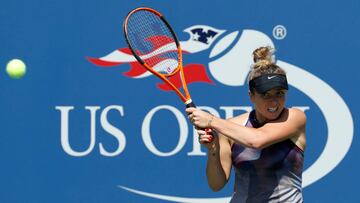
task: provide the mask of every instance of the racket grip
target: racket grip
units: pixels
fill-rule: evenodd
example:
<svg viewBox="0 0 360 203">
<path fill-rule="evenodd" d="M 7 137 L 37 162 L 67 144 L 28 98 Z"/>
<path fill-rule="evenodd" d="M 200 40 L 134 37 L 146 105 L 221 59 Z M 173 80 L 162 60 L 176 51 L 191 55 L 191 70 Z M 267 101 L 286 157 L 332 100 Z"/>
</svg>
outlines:
<svg viewBox="0 0 360 203">
<path fill-rule="evenodd" d="M 196 106 L 194 102 L 192 100 L 190 103 L 186 104 L 186 108 L 188 108 L 192 107 L 196 108 Z"/>
<path fill-rule="evenodd" d="M 202 129 L 200 130 L 205 130 L 206 134 L 209 135 L 210 135 L 209 142 L 207 143 L 211 143 L 213 141 L 214 137 L 211 133 L 210 130 L 211 129 Z M 186 104 L 186 108 L 188 108 L 192 107 L 196 108 L 196 106 L 194 102 L 192 100 L 190 103 Z"/>
</svg>

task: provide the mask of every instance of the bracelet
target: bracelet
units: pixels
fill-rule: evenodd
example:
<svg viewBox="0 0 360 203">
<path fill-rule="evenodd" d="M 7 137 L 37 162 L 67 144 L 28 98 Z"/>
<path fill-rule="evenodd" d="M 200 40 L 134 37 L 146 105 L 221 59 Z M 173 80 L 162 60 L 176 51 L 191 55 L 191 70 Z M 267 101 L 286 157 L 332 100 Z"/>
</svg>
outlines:
<svg viewBox="0 0 360 203">
<path fill-rule="evenodd" d="M 207 126 L 207 128 L 211 128 L 211 124 L 214 118 L 214 115 L 211 115 L 211 117 L 208 121 Z"/>
</svg>

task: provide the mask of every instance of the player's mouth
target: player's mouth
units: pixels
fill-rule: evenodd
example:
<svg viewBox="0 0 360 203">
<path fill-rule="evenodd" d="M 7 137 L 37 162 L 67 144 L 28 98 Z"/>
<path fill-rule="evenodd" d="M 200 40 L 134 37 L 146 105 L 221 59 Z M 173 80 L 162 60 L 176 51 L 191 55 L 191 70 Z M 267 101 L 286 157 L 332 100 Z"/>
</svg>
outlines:
<svg viewBox="0 0 360 203">
<path fill-rule="evenodd" d="M 273 108 L 268 108 L 267 111 L 271 113 L 273 113 L 277 111 L 278 109 L 278 107 L 271 107 Z"/>
</svg>

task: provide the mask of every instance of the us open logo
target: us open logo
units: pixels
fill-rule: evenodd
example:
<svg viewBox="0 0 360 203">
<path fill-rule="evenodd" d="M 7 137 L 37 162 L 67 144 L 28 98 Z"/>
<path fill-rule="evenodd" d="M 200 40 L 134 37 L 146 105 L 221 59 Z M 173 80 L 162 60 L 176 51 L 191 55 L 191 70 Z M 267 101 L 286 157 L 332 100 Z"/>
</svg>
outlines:
<svg viewBox="0 0 360 203">
<path fill-rule="evenodd" d="M 207 50 L 210 52 L 209 57 L 204 61 L 210 61 L 206 64 L 185 64 L 184 68 L 197 70 L 197 75 L 186 74 L 189 83 L 197 82 L 221 84 L 227 86 L 242 88 L 246 88 L 246 79 L 252 63 L 252 51 L 261 46 L 269 46 L 276 47 L 270 37 L 260 31 L 247 29 L 240 31 L 236 31 L 230 32 L 205 25 L 195 25 L 183 30 L 190 35 L 188 41 L 181 41 L 181 45 L 185 54 L 196 54 Z M 286 71 L 290 85 L 304 94 L 315 103 L 316 107 L 321 111 L 325 120 L 327 128 L 327 139 L 322 151 L 318 157 L 303 173 L 303 187 L 308 186 L 322 178 L 330 172 L 340 163 L 347 153 L 352 142 L 354 128 L 352 116 L 348 107 L 340 95 L 329 85 L 324 81 L 306 70 L 306 67 L 300 67 L 291 63 L 277 59 L 276 63 Z M 127 77 L 138 79 L 152 76 L 138 64 L 127 48 L 121 48 L 99 58 L 89 58 L 90 62 L 99 66 L 118 66 L 124 64 L 130 64 L 131 70 L 123 74 Z M 176 202 L 196 203 L 199 202 L 228 202 L 231 197 L 207 198 L 203 198 L 181 197 L 143 191 L 123 185 L 119 185 L 118 187 L 133 193 L 140 195 L 158 199 Z M 287 31 L 284 26 L 275 26 L 273 32 L 273 37 L 278 40 L 282 40 L 286 37 Z M 151 139 L 146 138 L 146 133 L 143 128 L 143 138 L 148 148 L 152 146 Z M 163 91 L 169 90 L 165 84 L 158 84 L 158 88 Z M 69 140 L 64 137 L 63 149 L 68 150 L 65 146 L 69 147 Z M 66 107 L 55 107 L 63 113 L 66 111 Z M 158 152 L 153 147 L 152 152 L 160 156 L 165 155 Z M 305 111 L 310 109 L 308 106 L 302 106 L 301 109 Z M 187 137 L 183 139 L 181 137 L 179 142 L 185 142 Z M 124 150 L 125 146 L 124 144 L 120 151 Z M 207 73 L 210 73 L 212 77 L 208 77 Z M 117 110 L 122 113 L 122 108 Z M 149 122 L 145 118 L 144 122 Z M 62 129 L 63 132 L 68 129 Z"/>
</svg>

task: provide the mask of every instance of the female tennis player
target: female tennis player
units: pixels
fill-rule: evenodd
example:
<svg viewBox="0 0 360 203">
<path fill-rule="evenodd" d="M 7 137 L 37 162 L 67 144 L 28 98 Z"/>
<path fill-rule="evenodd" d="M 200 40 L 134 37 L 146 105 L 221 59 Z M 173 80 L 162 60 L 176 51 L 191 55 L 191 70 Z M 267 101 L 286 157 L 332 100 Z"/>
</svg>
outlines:
<svg viewBox="0 0 360 203">
<path fill-rule="evenodd" d="M 231 168 L 234 167 L 235 173 L 235 185 L 231 203 L 288 202 L 294 203 L 303 202 L 302 187 L 303 154 L 306 144 L 305 134 L 306 116 L 302 111 L 294 108 L 286 108 L 285 104 L 288 87 L 285 71 L 272 61 L 273 50 L 269 47 L 260 47 L 253 52 L 254 62 L 248 77 L 250 99 L 254 106 L 254 110 L 228 120 L 224 120 L 208 113 L 195 108 L 187 108 L 186 111 L 189 115 L 190 121 L 198 128 L 206 128 L 211 129 L 212 134 L 216 135 L 212 141 L 209 135 L 203 130 L 198 130 L 199 140 L 208 150 L 208 156 L 206 172 L 208 183 L 212 190 L 217 191 L 224 187 L 229 179 Z"/>
</svg>

